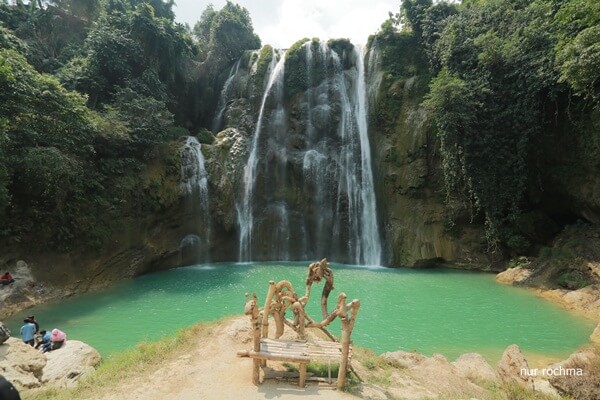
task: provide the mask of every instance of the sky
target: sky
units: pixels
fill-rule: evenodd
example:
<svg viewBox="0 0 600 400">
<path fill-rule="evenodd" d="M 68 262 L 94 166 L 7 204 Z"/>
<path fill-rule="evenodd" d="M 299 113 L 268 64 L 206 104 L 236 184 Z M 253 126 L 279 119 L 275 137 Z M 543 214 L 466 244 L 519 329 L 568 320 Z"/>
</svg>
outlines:
<svg viewBox="0 0 600 400">
<path fill-rule="evenodd" d="M 296 41 L 305 37 L 318 37 L 322 39 L 337 38 L 350 38 L 354 43 L 361 44 L 366 43 L 368 36 L 376 32 L 380 26 L 388 17 L 388 12 L 398 13 L 401 0 L 240 0 L 235 2 L 249 10 L 252 19 L 255 32 L 259 35 L 263 44 L 270 44 L 279 48 L 288 48 Z M 217 11 L 225 4 L 225 0 L 206 1 L 202 0 L 176 0 L 175 14 L 178 22 L 187 23 L 192 27 L 199 19 L 207 5 L 212 4 Z"/>
</svg>

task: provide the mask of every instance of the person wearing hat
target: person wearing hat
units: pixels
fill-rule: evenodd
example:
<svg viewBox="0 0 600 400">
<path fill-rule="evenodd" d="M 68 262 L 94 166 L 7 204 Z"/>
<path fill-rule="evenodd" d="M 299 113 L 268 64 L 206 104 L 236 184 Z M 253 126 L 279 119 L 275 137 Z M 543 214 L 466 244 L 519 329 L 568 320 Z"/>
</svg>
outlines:
<svg viewBox="0 0 600 400">
<path fill-rule="evenodd" d="M 29 319 L 35 326 L 35 333 L 36 335 L 39 331 L 39 324 L 35 318 L 35 316 L 33 315 L 29 316 L 26 318 Z"/>
<path fill-rule="evenodd" d="M 5 400 L 21 400 L 17 389 L 13 386 L 11 382 L 7 380 L 0 374 L 0 399 Z"/>
<path fill-rule="evenodd" d="M 20 331 L 21 337 L 24 343 L 28 344 L 33 347 L 34 345 L 34 340 L 36 328 L 33 322 L 28 318 L 24 320 L 24 324 L 21 328 Z"/>
<path fill-rule="evenodd" d="M 50 343 L 43 346 L 42 351 L 43 353 L 58 349 L 65 343 L 67 337 L 65 333 L 61 330 L 54 328 L 51 333 Z"/>
</svg>

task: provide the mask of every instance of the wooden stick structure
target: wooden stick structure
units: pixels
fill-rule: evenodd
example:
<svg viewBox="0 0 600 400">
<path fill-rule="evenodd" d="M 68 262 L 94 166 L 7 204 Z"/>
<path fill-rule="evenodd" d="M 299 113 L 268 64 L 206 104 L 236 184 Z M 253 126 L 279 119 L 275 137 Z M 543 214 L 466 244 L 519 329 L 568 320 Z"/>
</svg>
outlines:
<svg viewBox="0 0 600 400">
<path fill-rule="evenodd" d="M 253 384 L 260 384 L 260 366 L 265 367 L 268 361 L 299 362 L 299 386 L 304 387 L 307 374 L 306 369 L 307 363 L 316 359 L 326 359 L 330 366 L 332 357 L 339 357 L 340 366 L 337 381 L 337 390 L 343 390 L 348 369 L 352 370 L 349 361 L 351 357 L 351 335 L 361 303 L 356 299 L 348 303 L 346 293 L 339 293 L 336 308 L 328 314 L 328 297 L 333 289 L 334 276 L 327 259 L 309 264 L 304 297 L 299 297 L 290 282 L 285 280 L 278 282 L 270 281 L 264 306 L 260 311 L 256 294 L 250 295 L 246 293 L 245 314 L 250 316 L 253 335 L 253 350 L 237 352 L 239 356 L 253 358 Z M 325 281 L 321 297 L 322 320 L 317 322 L 307 314 L 305 308 L 309 300 L 312 284 L 321 282 Z M 311 343 L 307 342 L 306 328 L 318 328 L 334 342 L 327 346 L 327 342 L 318 341 Z M 341 340 L 338 344 L 326 327 L 338 317 L 340 318 L 342 331 Z M 284 332 L 285 325 L 297 333 L 299 341 L 285 341 L 280 339 Z M 269 316 L 272 316 L 275 323 L 275 339 L 269 339 Z M 293 319 L 288 319 L 285 312 L 289 309 L 293 315 Z"/>
</svg>

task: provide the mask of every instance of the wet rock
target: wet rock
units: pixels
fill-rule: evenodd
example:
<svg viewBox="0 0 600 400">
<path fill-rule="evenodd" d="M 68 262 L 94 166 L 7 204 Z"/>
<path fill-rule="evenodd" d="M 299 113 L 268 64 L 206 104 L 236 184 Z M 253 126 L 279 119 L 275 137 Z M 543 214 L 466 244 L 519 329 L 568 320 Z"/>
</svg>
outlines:
<svg viewBox="0 0 600 400">
<path fill-rule="evenodd" d="M 529 367 L 526 359 L 520 349 L 516 344 L 514 344 L 507 347 L 504 352 L 500 361 L 497 366 L 497 373 L 500 380 L 507 383 L 516 383 L 533 390 L 533 380 L 529 373 Z"/>
<path fill-rule="evenodd" d="M 468 353 L 460 356 L 452 363 L 456 368 L 461 376 L 470 379 L 490 381 L 497 381 L 497 376 L 494 370 L 487 362 L 484 357 L 477 353 Z"/>
</svg>

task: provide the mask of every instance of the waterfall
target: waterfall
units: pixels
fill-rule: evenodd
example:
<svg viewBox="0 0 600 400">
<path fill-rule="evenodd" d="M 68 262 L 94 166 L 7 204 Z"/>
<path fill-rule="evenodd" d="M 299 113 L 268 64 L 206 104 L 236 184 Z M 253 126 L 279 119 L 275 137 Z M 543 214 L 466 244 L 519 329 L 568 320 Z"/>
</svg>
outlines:
<svg viewBox="0 0 600 400">
<path fill-rule="evenodd" d="M 358 264 L 378 265 L 381 261 L 381 249 L 368 127 L 368 85 L 362 49 L 342 44 L 334 49 L 324 42 L 308 41 L 293 56 L 301 64 L 290 64 L 290 68 L 285 67 L 286 54 L 280 57 L 274 50 L 267 70 L 263 93 L 248 93 L 248 99 L 256 99 L 258 114 L 249 146 L 249 155 L 244 168 L 242 184 L 236 198 L 235 206 L 239 231 L 238 261 L 251 261 L 263 259 L 313 259 L 328 257 L 333 260 Z M 298 85 L 297 77 L 303 75 L 307 81 L 294 87 L 285 85 Z"/>
<path fill-rule="evenodd" d="M 216 133 L 222 128 L 223 122 L 223 114 L 226 109 L 227 104 L 228 94 L 229 88 L 238 72 L 240 65 L 241 57 L 231 68 L 227 79 L 221 91 L 219 101 L 217 107 L 217 112 L 214 118 L 212 126 L 212 132 Z"/>
<path fill-rule="evenodd" d="M 239 247 L 239 261 L 248 261 L 252 260 L 252 248 L 253 214 L 253 197 L 258 161 L 259 142 L 265 109 L 265 105 L 272 89 L 274 88 L 277 104 L 281 104 L 281 97 L 283 89 L 283 82 L 285 59 L 285 54 L 277 62 L 277 52 L 273 51 L 272 56 L 271 63 L 269 67 L 269 78 L 265 90 L 263 94 L 255 129 L 252 140 L 249 157 L 244 170 L 244 187 L 241 204 L 236 204 L 240 234 Z"/>
<path fill-rule="evenodd" d="M 366 264 L 373 265 L 379 265 L 381 261 L 381 244 L 377 220 L 376 202 L 372 166 L 371 153 L 368 132 L 368 113 L 367 92 L 365 79 L 364 56 L 364 48 L 361 47 L 357 55 L 357 64 L 358 74 L 356 86 L 356 90 L 355 113 L 357 121 L 360 141 L 362 181 L 360 193 L 362 202 L 361 213 L 361 245 L 362 259 Z"/>
<path fill-rule="evenodd" d="M 208 176 L 205 166 L 205 160 L 201 150 L 201 146 L 196 137 L 188 135 L 180 148 L 181 164 L 181 189 L 187 196 L 190 201 L 191 208 L 193 212 L 199 219 L 193 228 L 197 231 L 196 234 L 190 234 L 185 237 L 182 242 L 181 247 L 196 246 L 197 253 L 203 255 L 199 261 L 208 261 L 208 255 L 210 247 L 210 232 Z"/>
</svg>

